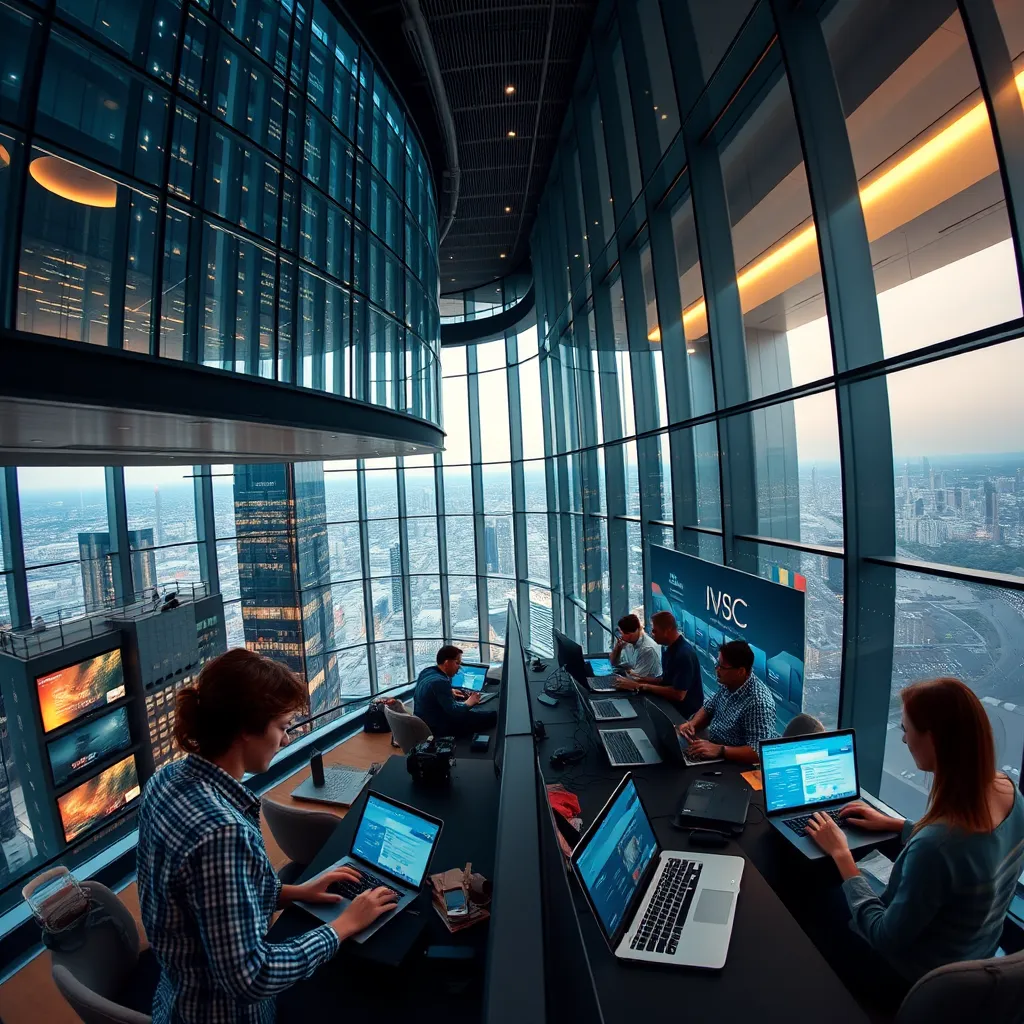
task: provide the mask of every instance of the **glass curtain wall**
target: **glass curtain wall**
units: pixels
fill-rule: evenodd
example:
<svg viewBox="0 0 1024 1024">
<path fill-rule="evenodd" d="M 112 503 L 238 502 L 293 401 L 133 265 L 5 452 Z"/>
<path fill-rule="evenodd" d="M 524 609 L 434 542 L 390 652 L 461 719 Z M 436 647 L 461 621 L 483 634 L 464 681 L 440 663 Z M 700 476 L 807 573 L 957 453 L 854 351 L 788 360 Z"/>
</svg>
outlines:
<svg viewBox="0 0 1024 1024">
<path fill-rule="evenodd" d="M 993 724 L 1000 767 L 1018 781 L 1024 744 L 1024 426 L 1016 384 L 1024 371 L 1020 236 L 1024 166 L 999 143 L 1002 126 L 985 101 L 1002 86 L 1024 95 L 1024 22 L 1016 4 L 996 3 L 1006 49 L 988 44 L 972 54 L 969 27 L 953 0 L 913 7 L 871 0 L 805 5 L 776 22 L 769 4 L 742 0 L 717 6 L 712 20 L 706 4 L 618 0 L 595 27 L 532 238 L 549 505 L 553 621 L 592 650 L 606 648 L 615 619 L 646 604 L 648 545 L 660 544 L 806 590 L 804 709 L 827 724 L 858 727 L 865 784 L 904 814 L 919 815 L 930 787 L 900 742 L 900 690 L 914 679 L 960 676 L 980 695 Z M 846 195 L 859 196 L 860 218 L 842 219 Z M 805 155 L 814 148 L 831 156 L 812 164 Z"/>
<path fill-rule="evenodd" d="M 0 29 L 6 39 L 0 107 L 0 224 L 10 242 L 0 255 L 0 326 L 33 334 L 104 346 L 280 381 L 376 404 L 433 421 L 438 421 L 437 200 L 422 147 L 403 105 L 370 54 L 324 0 L 269 4 L 263 0 L 107 0 L 103 3 L 14 1 L 0 4 Z"/>
</svg>

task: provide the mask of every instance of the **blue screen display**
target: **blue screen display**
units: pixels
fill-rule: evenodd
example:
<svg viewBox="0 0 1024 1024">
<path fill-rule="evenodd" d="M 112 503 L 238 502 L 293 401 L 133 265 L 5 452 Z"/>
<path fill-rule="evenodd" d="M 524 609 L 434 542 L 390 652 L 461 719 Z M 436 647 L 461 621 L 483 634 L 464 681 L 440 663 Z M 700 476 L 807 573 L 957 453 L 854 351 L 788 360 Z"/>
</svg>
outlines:
<svg viewBox="0 0 1024 1024">
<path fill-rule="evenodd" d="M 588 660 L 594 676 L 609 676 L 615 674 L 617 670 L 612 664 L 609 658 L 590 658 Z"/>
<path fill-rule="evenodd" d="M 858 797 L 854 742 L 852 734 L 836 736 L 810 737 L 779 744 L 769 744 L 761 747 L 763 784 L 767 811 L 785 810 L 828 801 Z"/>
<path fill-rule="evenodd" d="M 483 666 L 462 666 L 459 671 L 452 679 L 452 687 L 456 689 L 464 689 L 478 692 L 482 690 L 486 679 L 487 667 Z"/>
<path fill-rule="evenodd" d="M 607 934 L 612 936 L 620 924 L 641 879 L 657 849 L 657 845 L 650 823 L 643 810 L 632 779 L 614 801 L 602 822 L 576 861 L 581 879 L 596 909 L 598 917 Z"/>
<path fill-rule="evenodd" d="M 48 752 L 55 786 L 61 786 L 75 775 L 88 770 L 98 761 L 131 745 L 129 726 L 126 709 L 122 708 L 112 713 L 79 726 L 48 744 Z"/>
<path fill-rule="evenodd" d="M 441 827 L 412 812 L 382 800 L 370 794 L 352 848 L 353 854 L 416 887 L 420 886 L 426 872 L 433 844 Z"/>
</svg>

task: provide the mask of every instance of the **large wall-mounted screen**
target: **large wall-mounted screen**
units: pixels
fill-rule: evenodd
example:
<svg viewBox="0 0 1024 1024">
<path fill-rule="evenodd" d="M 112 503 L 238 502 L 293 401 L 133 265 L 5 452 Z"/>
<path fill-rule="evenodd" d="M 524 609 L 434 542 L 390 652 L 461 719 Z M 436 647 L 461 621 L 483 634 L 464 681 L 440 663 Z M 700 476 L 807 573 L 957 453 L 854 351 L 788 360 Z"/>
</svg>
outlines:
<svg viewBox="0 0 1024 1024">
<path fill-rule="evenodd" d="M 37 678 L 37 688 L 44 731 L 49 732 L 89 712 L 122 698 L 126 694 L 120 650 L 114 650 Z"/>
<path fill-rule="evenodd" d="M 121 809 L 139 796 L 140 792 L 134 757 L 130 755 L 57 799 L 66 841 L 71 842 L 101 823 L 105 817 Z"/>
<path fill-rule="evenodd" d="M 47 745 L 54 785 L 60 787 L 74 777 L 89 770 L 92 765 L 130 746 L 131 742 L 127 711 L 123 706 L 111 713 L 80 725 Z"/>
</svg>

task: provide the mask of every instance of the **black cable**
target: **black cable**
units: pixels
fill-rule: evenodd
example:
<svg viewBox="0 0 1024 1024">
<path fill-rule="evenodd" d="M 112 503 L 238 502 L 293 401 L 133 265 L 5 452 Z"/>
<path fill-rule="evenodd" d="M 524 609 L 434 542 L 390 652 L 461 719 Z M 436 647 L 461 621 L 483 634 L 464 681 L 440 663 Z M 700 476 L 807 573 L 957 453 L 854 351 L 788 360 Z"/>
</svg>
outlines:
<svg viewBox="0 0 1024 1024">
<path fill-rule="evenodd" d="M 750 804 L 748 807 L 748 817 L 745 821 L 745 824 L 759 824 L 765 821 L 766 817 L 763 809 L 755 804 Z M 756 810 L 760 815 L 760 819 L 754 822 L 749 821 L 749 810 Z"/>
</svg>

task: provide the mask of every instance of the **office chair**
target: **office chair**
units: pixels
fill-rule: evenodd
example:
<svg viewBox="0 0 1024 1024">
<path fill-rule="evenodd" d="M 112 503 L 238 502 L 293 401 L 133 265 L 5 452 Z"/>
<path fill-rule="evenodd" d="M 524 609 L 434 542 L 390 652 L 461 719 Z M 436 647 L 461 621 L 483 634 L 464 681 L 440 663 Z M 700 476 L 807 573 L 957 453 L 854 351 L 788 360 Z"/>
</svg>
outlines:
<svg viewBox="0 0 1024 1024">
<path fill-rule="evenodd" d="M 783 738 L 826 732 L 825 727 L 817 718 L 808 714 L 800 713 L 793 717 L 784 730 Z"/>
<path fill-rule="evenodd" d="M 394 738 L 404 753 L 408 753 L 419 743 L 427 739 L 432 734 L 429 726 L 420 718 L 407 712 L 402 704 L 399 710 L 396 706 L 401 703 L 396 701 L 394 705 L 385 705 L 385 715 L 392 732 Z"/>
<path fill-rule="evenodd" d="M 943 1020 L 970 1019 L 983 1021 L 987 1024 L 1020 1024 L 1024 1019 L 1024 951 L 1008 956 L 950 964 L 934 969 L 917 981 L 903 1001 L 895 1019 L 895 1024 L 923 1024 Z"/>
<path fill-rule="evenodd" d="M 289 859 L 289 863 L 283 866 L 278 873 L 283 884 L 293 884 L 315 858 L 337 827 L 340 819 L 332 813 L 302 808 L 263 798 L 261 804 L 264 819 L 275 841 Z"/>
<path fill-rule="evenodd" d="M 85 1024 L 150 1024 L 151 1016 L 137 1007 L 150 1008 L 159 976 L 159 965 L 151 951 L 141 953 L 138 929 L 131 913 L 111 890 L 96 881 L 85 881 L 82 886 L 88 888 L 94 905 L 98 903 L 109 919 L 88 928 L 83 944 L 74 950 L 51 950 L 52 976 L 60 992 Z"/>
</svg>

